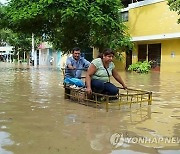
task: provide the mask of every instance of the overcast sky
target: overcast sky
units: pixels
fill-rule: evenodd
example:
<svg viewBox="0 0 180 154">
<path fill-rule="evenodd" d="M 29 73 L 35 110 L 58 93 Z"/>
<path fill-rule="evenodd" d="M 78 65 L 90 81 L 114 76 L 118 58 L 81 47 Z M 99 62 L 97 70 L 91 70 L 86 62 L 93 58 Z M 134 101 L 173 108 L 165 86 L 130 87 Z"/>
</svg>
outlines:
<svg viewBox="0 0 180 154">
<path fill-rule="evenodd" d="M 7 0 L 0 0 L 0 1 L 3 5 Z"/>
</svg>

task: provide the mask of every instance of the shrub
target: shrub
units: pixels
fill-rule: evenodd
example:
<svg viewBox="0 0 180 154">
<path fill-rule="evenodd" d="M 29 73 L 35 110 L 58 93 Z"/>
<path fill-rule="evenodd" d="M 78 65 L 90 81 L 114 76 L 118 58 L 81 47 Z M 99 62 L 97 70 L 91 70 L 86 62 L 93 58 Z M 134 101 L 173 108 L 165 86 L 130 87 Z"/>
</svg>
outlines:
<svg viewBox="0 0 180 154">
<path fill-rule="evenodd" d="M 138 73 L 148 73 L 150 71 L 151 67 L 150 62 L 147 61 L 141 62 L 140 61 L 136 63 L 130 65 L 128 69 L 130 71 L 134 71 Z"/>
</svg>

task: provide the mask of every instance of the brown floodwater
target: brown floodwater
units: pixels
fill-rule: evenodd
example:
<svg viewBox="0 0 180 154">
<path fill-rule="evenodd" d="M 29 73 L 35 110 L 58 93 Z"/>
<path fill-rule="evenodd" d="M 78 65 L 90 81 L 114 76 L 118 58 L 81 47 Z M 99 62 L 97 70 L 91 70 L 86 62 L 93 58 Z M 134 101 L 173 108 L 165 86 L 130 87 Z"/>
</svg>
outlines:
<svg viewBox="0 0 180 154">
<path fill-rule="evenodd" d="M 110 109 L 108 113 L 104 108 L 95 108 L 76 103 L 72 101 L 64 99 L 63 78 L 62 73 L 59 68 L 45 67 L 33 67 L 25 65 L 18 65 L 6 63 L 0 63 L 0 154 L 54 154 L 58 153 L 65 154 L 100 154 L 117 154 L 121 153 L 134 154 L 144 153 L 163 154 L 167 154 L 180 153 L 180 90 L 180 73 L 166 73 L 152 72 L 148 74 L 140 74 L 125 72 L 119 72 L 126 83 L 128 87 L 147 90 L 153 92 L 153 98 L 152 105 L 148 106 L 145 102 L 141 107 L 137 104 L 133 104 L 131 108 L 127 105 L 122 106 L 120 110 L 114 109 Z"/>
</svg>

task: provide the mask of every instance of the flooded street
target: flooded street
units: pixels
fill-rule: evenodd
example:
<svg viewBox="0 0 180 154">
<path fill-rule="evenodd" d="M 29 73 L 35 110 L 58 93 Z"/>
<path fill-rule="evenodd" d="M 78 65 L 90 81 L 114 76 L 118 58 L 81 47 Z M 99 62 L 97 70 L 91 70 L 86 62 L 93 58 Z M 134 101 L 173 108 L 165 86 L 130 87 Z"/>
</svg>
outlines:
<svg viewBox="0 0 180 154">
<path fill-rule="evenodd" d="M 124 153 L 131 154 L 133 153 L 172 154 L 180 153 L 180 73 L 162 73 L 154 72 L 147 74 L 140 74 L 125 72 L 120 72 L 121 75 L 128 87 L 147 90 L 153 92 L 153 98 L 152 105 L 148 106 L 146 102 L 141 107 L 137 104 L 133 104 L 131 108 L 126 104 L 119 110 L 111 109 L 107 113 L 105 109 L 97 109 L 69 101 L 64 99 L 63 78 L 62 73 L 59 68 L 38 67 L 40 68 L 23 65 L 18 65 L 6 63 L 0 63 L 0 154 L 54 154 L 58 153 L 65 154 L 100 154 L 98 153 L 107 154 L 111 153 L 114 154 Z"/>
</svg>

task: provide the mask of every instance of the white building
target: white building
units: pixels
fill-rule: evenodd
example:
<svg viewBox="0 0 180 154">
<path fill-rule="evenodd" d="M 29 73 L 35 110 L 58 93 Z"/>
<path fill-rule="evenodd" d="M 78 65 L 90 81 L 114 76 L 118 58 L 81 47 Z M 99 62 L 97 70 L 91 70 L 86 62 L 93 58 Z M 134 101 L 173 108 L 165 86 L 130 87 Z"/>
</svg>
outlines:
<svg viewBox="0 0 180 154">
<path fill-rule="evenodd" d="M 13 48 L 13 46 L 5 45 L 7 46 L 1 46 L 0 49 L 0 56 L 1 58 L 4 57 L 2 58 L 8 62 L 12 62 Z"/>
</svg>

